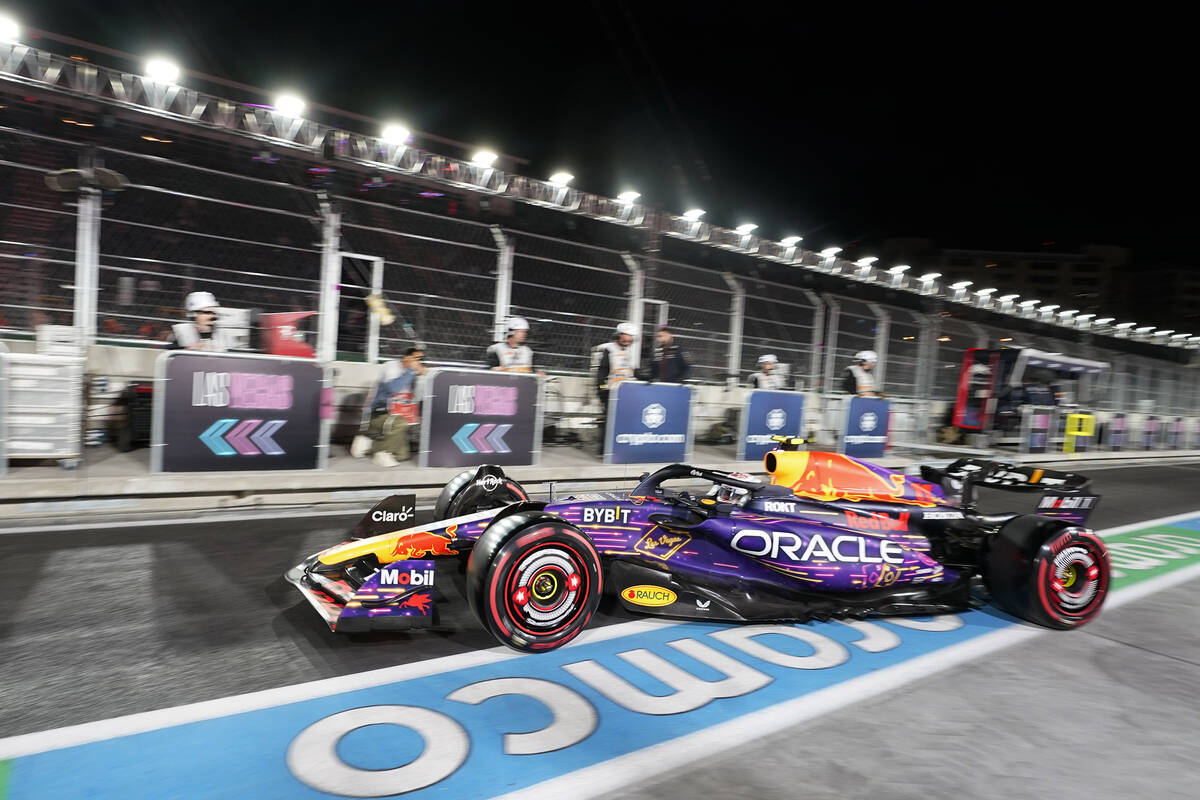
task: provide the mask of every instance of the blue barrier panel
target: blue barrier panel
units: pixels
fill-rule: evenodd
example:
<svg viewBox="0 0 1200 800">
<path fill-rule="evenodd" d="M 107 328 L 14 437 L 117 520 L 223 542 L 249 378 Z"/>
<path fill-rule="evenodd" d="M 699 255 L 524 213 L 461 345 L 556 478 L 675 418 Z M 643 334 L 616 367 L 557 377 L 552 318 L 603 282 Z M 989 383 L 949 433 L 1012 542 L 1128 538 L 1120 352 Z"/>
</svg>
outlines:
<svg viewBox="0 0 1200 800">
<path fill-rule="evenodd" d="M 846 415 L 843 427 L 843 451 L 846 455 L 862 458 L 877 458 L 883 456 L 887 437 L 887 427 L 890 404 L 886 399 L 870 397 L 851 397 L 846 406 Z"/>
<path fill-rule="evenodd" d="M 795 392 L 771 390 L 755 390 L 750 392 L 741 416 L 737 453 L 737 460 L 760 460 L 774 447 L 771 436 L 801 436 L 805 395 Z"/>
<path fill-rule="evenodd" d="M 605 463 L 685 462 L 690 457 L 692 443 L 691 426 L 692 387 L 683 385 L 626 381 L 618 384 L 612 393 L 609 410 L 605 446 Z"/>
</svg>

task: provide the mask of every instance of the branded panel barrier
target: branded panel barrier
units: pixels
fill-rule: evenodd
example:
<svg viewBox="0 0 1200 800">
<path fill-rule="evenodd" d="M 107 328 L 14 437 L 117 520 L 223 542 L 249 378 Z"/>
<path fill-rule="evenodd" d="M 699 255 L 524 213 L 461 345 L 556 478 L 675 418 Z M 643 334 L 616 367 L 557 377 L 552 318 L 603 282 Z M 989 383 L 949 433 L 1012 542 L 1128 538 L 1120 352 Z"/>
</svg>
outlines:
<svg viewBox="0 0 1200 800">
<path fill-rule="evenodd" d="M 541 452 L 543 415 L 543 380 L 540 375 L 473 369 L 433 369 L 425 375 L 419 465 L 447 467 L 492 464 L 505 466 L 538 464 Z"/>
<path fill-rule="evenodd" d="M 845 406 L 846 411 L 842 427 L 842 452 L 847 455 L 862 458 L 877 458 L 883 456 L 886 444 L 890 407 L 889 401 L 881 398 L 855 396 L 849 399 Z"/>
<path fill-rule="evenodd" d="M 1118 412 L 1113 415 L 1108 422 L 1104 439 L 1104 444 L 1112 451 L 1121 451 L 1127 447 L 1128 427 L 1129 420 L 1123 412 Z"/>
<path fill-rule="evenodd" d="M 889 410 L 886 448 L 890 449 L 907 444 L 918 444 L 926 442 L 928 438 L 926 422 L 930 418 L 928 401 L 888 398 Z"/>
<path fill-rule="evenodd" d="M 605 463 L 685 462 L 689 459 L 692 447 L 691 423 L 693 388 L 687 385 L 625 381 L 618 384 L 611 394 L 607 424 L 605 446 Z"/>
<path fill-rule="evenodd" d="M 1062 452 L 1066 453 L 1087 452 L 1095 434 L 1095 415 L 1086 412 L 1076 411 L 1065 415 Z"/>
<path fill-rule="evenodd" d="M 803 417 L 805 398 L 803 394 L 796 392 L 758 389 L 750 392 L 741 414 L 737 450 L 737 460 L 760 460 L 775 446 L 771 440 L 771 436 L 803 436 Z"/>
<path fill-rule="evenodd" d="M 1148 415 L 1143 420 L 1138 441 L 1141 449 L 1146 450 L 1151 450 L 1156 448 L 1161 427 L 1162 427 L 1161 421 L 1157 415 Z"/>
<path fill-rule="evenodd" d="M 260 355 L 209 353 L 182 350 L 165 352 L 156 360 L 151 447 L 151 472 L 188 472 L 323 469 L 327 463 L 332 391 L 328 368 L 310 359 Z"/>
<path fill-rule="evenodd" d="M 72 356 L 5 353 L 7 388 L 3 407 L 6 429 L 7 458 L 58 459 L 67 467 L 75 466 L 82 450 L 83 377 L 84 359 Z"/>
<path fill-rule="evenodd" d="M 1051 433 L 1056 430 L 1055 426 L 1057 409 L 1053 406 L 1046 406 L 1024 405 L 1021 410 L 1021 422 L 1019 451 L 1023 453 L 1047 453 L 1051 447 Z"/>
</svg>

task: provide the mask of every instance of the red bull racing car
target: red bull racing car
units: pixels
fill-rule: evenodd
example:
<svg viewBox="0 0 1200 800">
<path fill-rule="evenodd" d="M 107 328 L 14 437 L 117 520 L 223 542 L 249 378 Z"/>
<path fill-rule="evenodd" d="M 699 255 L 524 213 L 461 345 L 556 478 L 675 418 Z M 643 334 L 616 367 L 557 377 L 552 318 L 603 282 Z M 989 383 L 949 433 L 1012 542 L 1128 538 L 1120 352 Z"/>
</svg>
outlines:
<svg viewBox="0 0 1200 800">
<path fill-rule="evenodd" d="M 984 597 L 1011 615 L 1051 628 L 1070 629 L 1094 619 L 1104 600 L 1111 572 L 1104 543 L 1083 525 L 1098 500 L 1080 475 L 986 461 L 959 460 L 942 469 L 924 467 L 919 480 L 841 454 L 800 451 L 790 439 L 764 458 L 770 484 L 745 475 L 674 464 L 645 476 L 630 493 L 593 492 L 551 502 L 531 501 L 524 489 L 495 465 L 464 471 L 442 489 L 431 524 L 413 527 L 413 495 L 392 495 L 367 513 L 346 542 L 310 556 L 285 575 L 338 633 L 435 625 L 438 602 L 437 559 L 465 561 L 467 599 L 478 620 L 502 643 L 531 653 L 561 646 L 586 627 L 606 592 L 631 611 L 684 618 L 752 622 L 955 612 Z M 983 514 L 976 509 L 975 494 L 979 486 L 1041 493 L 1037 514 Z M 700 491 L 667 488 L 684 480 Z"/>
</svg>

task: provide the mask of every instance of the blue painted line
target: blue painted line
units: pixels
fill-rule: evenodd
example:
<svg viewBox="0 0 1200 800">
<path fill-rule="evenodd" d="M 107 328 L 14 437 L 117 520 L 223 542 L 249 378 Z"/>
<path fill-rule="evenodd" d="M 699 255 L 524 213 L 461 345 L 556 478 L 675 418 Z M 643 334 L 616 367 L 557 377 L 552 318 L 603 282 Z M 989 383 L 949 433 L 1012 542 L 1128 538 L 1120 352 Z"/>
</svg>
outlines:
<svg viewBox="0 0 1200 800">
<path fill-rule="evenodd" d="M 714 727 L 752 722 L 743 718 L 865 676 L 870 684 L 845 687 L 844 692 L 868 691 L 866 685 L 887 685 L 888 668 L 998 632 L 1021 634 L 1013 619 L 990 608 L 949 617 L 941 629 L 915 629 L 911 620 L 767 626 L 691 623 L 653 628 L 537 655 L 527 655 L 84 744 L 13 757 L 8 763 L 8 800 L 84 796 L 98 799 L 256 797 L 325 798 L 341 796 L 482 798 L 515 793 L 623 757 L 691 735 L 726 735 Z M 1120 534 L 1111 547 L 1126 586 L 1188 565 L 1192 575 L 1200 561 L 1200 540 L 1181 532 L 1200 529 L 1200 517 L 1170 522 L 1174 538 L 1166 541 L 1150 527 Z M 520 734 L 556 728 L 560 741 L 540 741 L 537 749 L 520 753 Z M 429 758 L 436 762 L 433 777 L 407 768 Z M 1159 536 L 1132 550 L 1140 535 Z M 668 709 L 661 704 L 678 701 L 684 707 Z"/>
<path fill-rule="evenodd" d="M 607 641 L 460 670 L 16 759 L 10 779 L 10 800 L 56 796 L 85 796 L 98 799 L 249 796 L 327 798 L 331 795 L 312 789 L 292 775 L 284 758 L 294 738 L 314 722 L 347 709 L 381 705 L 419 706 L 448 715 L 465 728 L 471 744 L 466 760 L 447 778 L 403 797 L 486 797 L 515 790 L 674 738 L 1007 626 L 1011 619 L 979 611 L 963 615 L 964 625 L 955 631 L 915 631 L 884 622 L 876 623 L 901 637 L 900 645 L 880 653 L 866 653 L 852 644 L 863 637 L 850 627 L 836 623 L 801 626 L 843 646 L 848 660 L 834 668 L 805 670 L 777 666 L 749 656 L 710 635 L 735 626 L 692 623 Z M 569 664 L 596 662 L 650 694 L 667 694 L 673 690 L 616 655 L 643 648 L 705 680 L 720 680 L 721 673 L 666 644 L 690 638 L 748 665 L 771 679 L 764 687 L 738 697 L 716 699 L 690 712 L 655 717 L 626 710 L 563 668 Z M 578 692 L 597 709 L 596 731 L 575 746 L 536 755 L 506 755 L 503 746 L 503 734 L 536 730 L 550 723 L 550 713 L 542 702 L 520 694 L 498 697 L 473 705 L 445 699 L 457 689 L 481 681 L 519 676 L 553 682 Z M 426 745 L 421 737 L 402 727 L 375 725 L 349 733 L 336 743 L 336 751 L 346 763 L 364 770 L 390 769 L 413 760 Z M 813 654 L 810 645 L 768 633 L 758 639 L 781 652 L 801 656 Z"/>
</svg>

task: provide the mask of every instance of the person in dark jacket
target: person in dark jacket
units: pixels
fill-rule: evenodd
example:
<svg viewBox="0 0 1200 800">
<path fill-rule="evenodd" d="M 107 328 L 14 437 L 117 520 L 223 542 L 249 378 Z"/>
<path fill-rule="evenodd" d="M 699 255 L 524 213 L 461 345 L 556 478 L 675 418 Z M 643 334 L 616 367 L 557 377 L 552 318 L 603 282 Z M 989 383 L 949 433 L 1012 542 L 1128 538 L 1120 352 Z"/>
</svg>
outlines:
<svg viewBox="0 0 1200 800">
<path fill-rule="evenodd" d="M 660 327 L 657 336 L 657 344 L 652 355 L 652 361 L 648 368 L 642 372 L 644 379 L 653 382 L 680 383 L 686 378 L 689 371 L 689 365 L 680 346 L 675 341 L 672 333 L 665 325 Z"/>
</svg>

